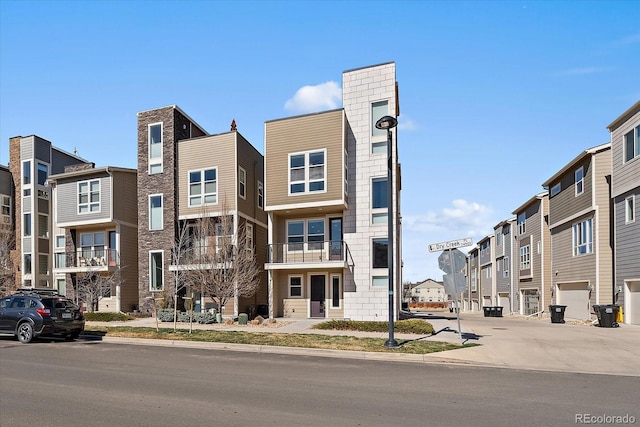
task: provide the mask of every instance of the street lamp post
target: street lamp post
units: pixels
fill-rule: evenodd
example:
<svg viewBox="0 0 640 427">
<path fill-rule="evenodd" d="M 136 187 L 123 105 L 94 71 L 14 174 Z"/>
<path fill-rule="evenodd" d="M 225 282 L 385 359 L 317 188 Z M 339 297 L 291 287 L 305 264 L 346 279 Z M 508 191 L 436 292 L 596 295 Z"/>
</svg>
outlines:
<svg viewBox="0 0 640 427">
<path fill-rule="evenodd" d="M 388 216 L 388 282 L 389 316 L 389 337 L 383 346 L 393 348 L 400 346 L 394 337 L 394 308 L 395 304 L 394 289 L 394 274 L 393 227 L 394 220 L 393 199 L 393 183 L 392 178 L 393 174 L 392 147 L 392 138 L 391 129 L 397 126 L 397 119 L 390 116 L 384 116 L 376 122 L 375 127 L 379 129 L 385 129 L 387 132 L 387 154 L 388 158 L 387 173 L 387 194 Z"/>
</svg>

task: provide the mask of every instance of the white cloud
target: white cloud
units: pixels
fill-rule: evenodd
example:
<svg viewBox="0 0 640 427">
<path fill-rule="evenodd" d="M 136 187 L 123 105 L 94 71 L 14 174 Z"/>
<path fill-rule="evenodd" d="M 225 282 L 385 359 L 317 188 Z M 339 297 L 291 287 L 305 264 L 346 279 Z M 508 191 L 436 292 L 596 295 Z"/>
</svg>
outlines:
<svg viewBox="0 0 640 427">
<path fill-rule="evenodd" d="M 416 130 L 418 127 L 416 123 L 409 117 L 400 115 L 398 118 L 398 128 L 399 130 L 408 131 Z"/>
<path fill-rule="evenodd" d="M 338 108 L 341 104 L 342 95 L 340 86 L 333 80 L 313 86 L 304 86 L 298 90 L 292 98 L 286 101 L 284 108 L 289 111 L 296 113 L 306 113 L 334 109 Z"/>
</svg>

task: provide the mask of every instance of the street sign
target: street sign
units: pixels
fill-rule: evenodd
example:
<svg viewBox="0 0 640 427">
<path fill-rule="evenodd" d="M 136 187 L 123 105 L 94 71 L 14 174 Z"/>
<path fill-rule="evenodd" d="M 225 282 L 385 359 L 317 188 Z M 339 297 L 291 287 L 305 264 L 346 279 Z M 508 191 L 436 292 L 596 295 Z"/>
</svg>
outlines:
<svg viewBox="0 0 640 427">
<path fill-rule="evenodd" d="M 443 275 L 444 288 L 447 294 L 454 296 L 461 292 L 464 292 L 466 289 L 465 276 L 461 273 L 455 273 L 453 274 L 447 274 Z"/>
<path fill-rule="evenodd" d="M 456 273 L 461 272 L 464 268 L 466 264 L 466 257 L 464 253 L 457 249 L 454 249 L 445 251 L 438 257 L 439 267 L 441 270 L 448 274 Z"/>
<path fill-rule="evenodd" d="M 429 252 L 435 252 L 462 247 L 472 246 L 472 238 L 465 238 L 463 239 L 459 239 L 446 242 L 442 242 L 429 245 Z"/>
</svg>

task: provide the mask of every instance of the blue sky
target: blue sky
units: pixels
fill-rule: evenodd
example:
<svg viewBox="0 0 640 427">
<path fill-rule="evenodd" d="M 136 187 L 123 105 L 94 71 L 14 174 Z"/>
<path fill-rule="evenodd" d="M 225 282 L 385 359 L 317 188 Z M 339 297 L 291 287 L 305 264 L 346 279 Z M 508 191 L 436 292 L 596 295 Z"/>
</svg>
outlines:
<svg viewBox="0 0 640 427">
<path fill-rule="evenodd" d="M 492 232 L 495 224 L 511 216 L 512 211 L 542 189 L 540 185 L 584 149 L 609 141 L 607 126 L 640 98 L 640 4 L 636 1 L 368 1 L 286 1 L 280 2 L 162 1 L 0 1 L 0 164 L 8 164 L 8 138 L 37 134 L 58 147 L 101 165 L 136 168 L 136 112 L 176 104 L 211 134 L 228 131 L 233 118 L 240 132 L 262 152 L 264 121 L 341 106 L 341 73 L 346 70 L 395 60 L 400 93 L 399 150 L 402 172 L 403 259 L 405 280 L 442 279 L 435 254 L 428 253 L 428 244 L 472 236 L 474 242 Z"/>
</svg>

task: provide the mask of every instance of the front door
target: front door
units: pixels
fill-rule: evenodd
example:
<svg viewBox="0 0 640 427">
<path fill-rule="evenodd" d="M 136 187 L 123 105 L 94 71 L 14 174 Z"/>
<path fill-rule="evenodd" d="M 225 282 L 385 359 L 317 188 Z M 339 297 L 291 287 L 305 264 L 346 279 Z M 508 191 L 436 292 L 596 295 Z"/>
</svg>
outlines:
<svg viewBox="0 0 640 427">
<path fill-rule="evenodd" d="M 313 275 L 310 277 L 311 297 L 311 317 L 325 318 L 325 275 Z"/>
</svg>

